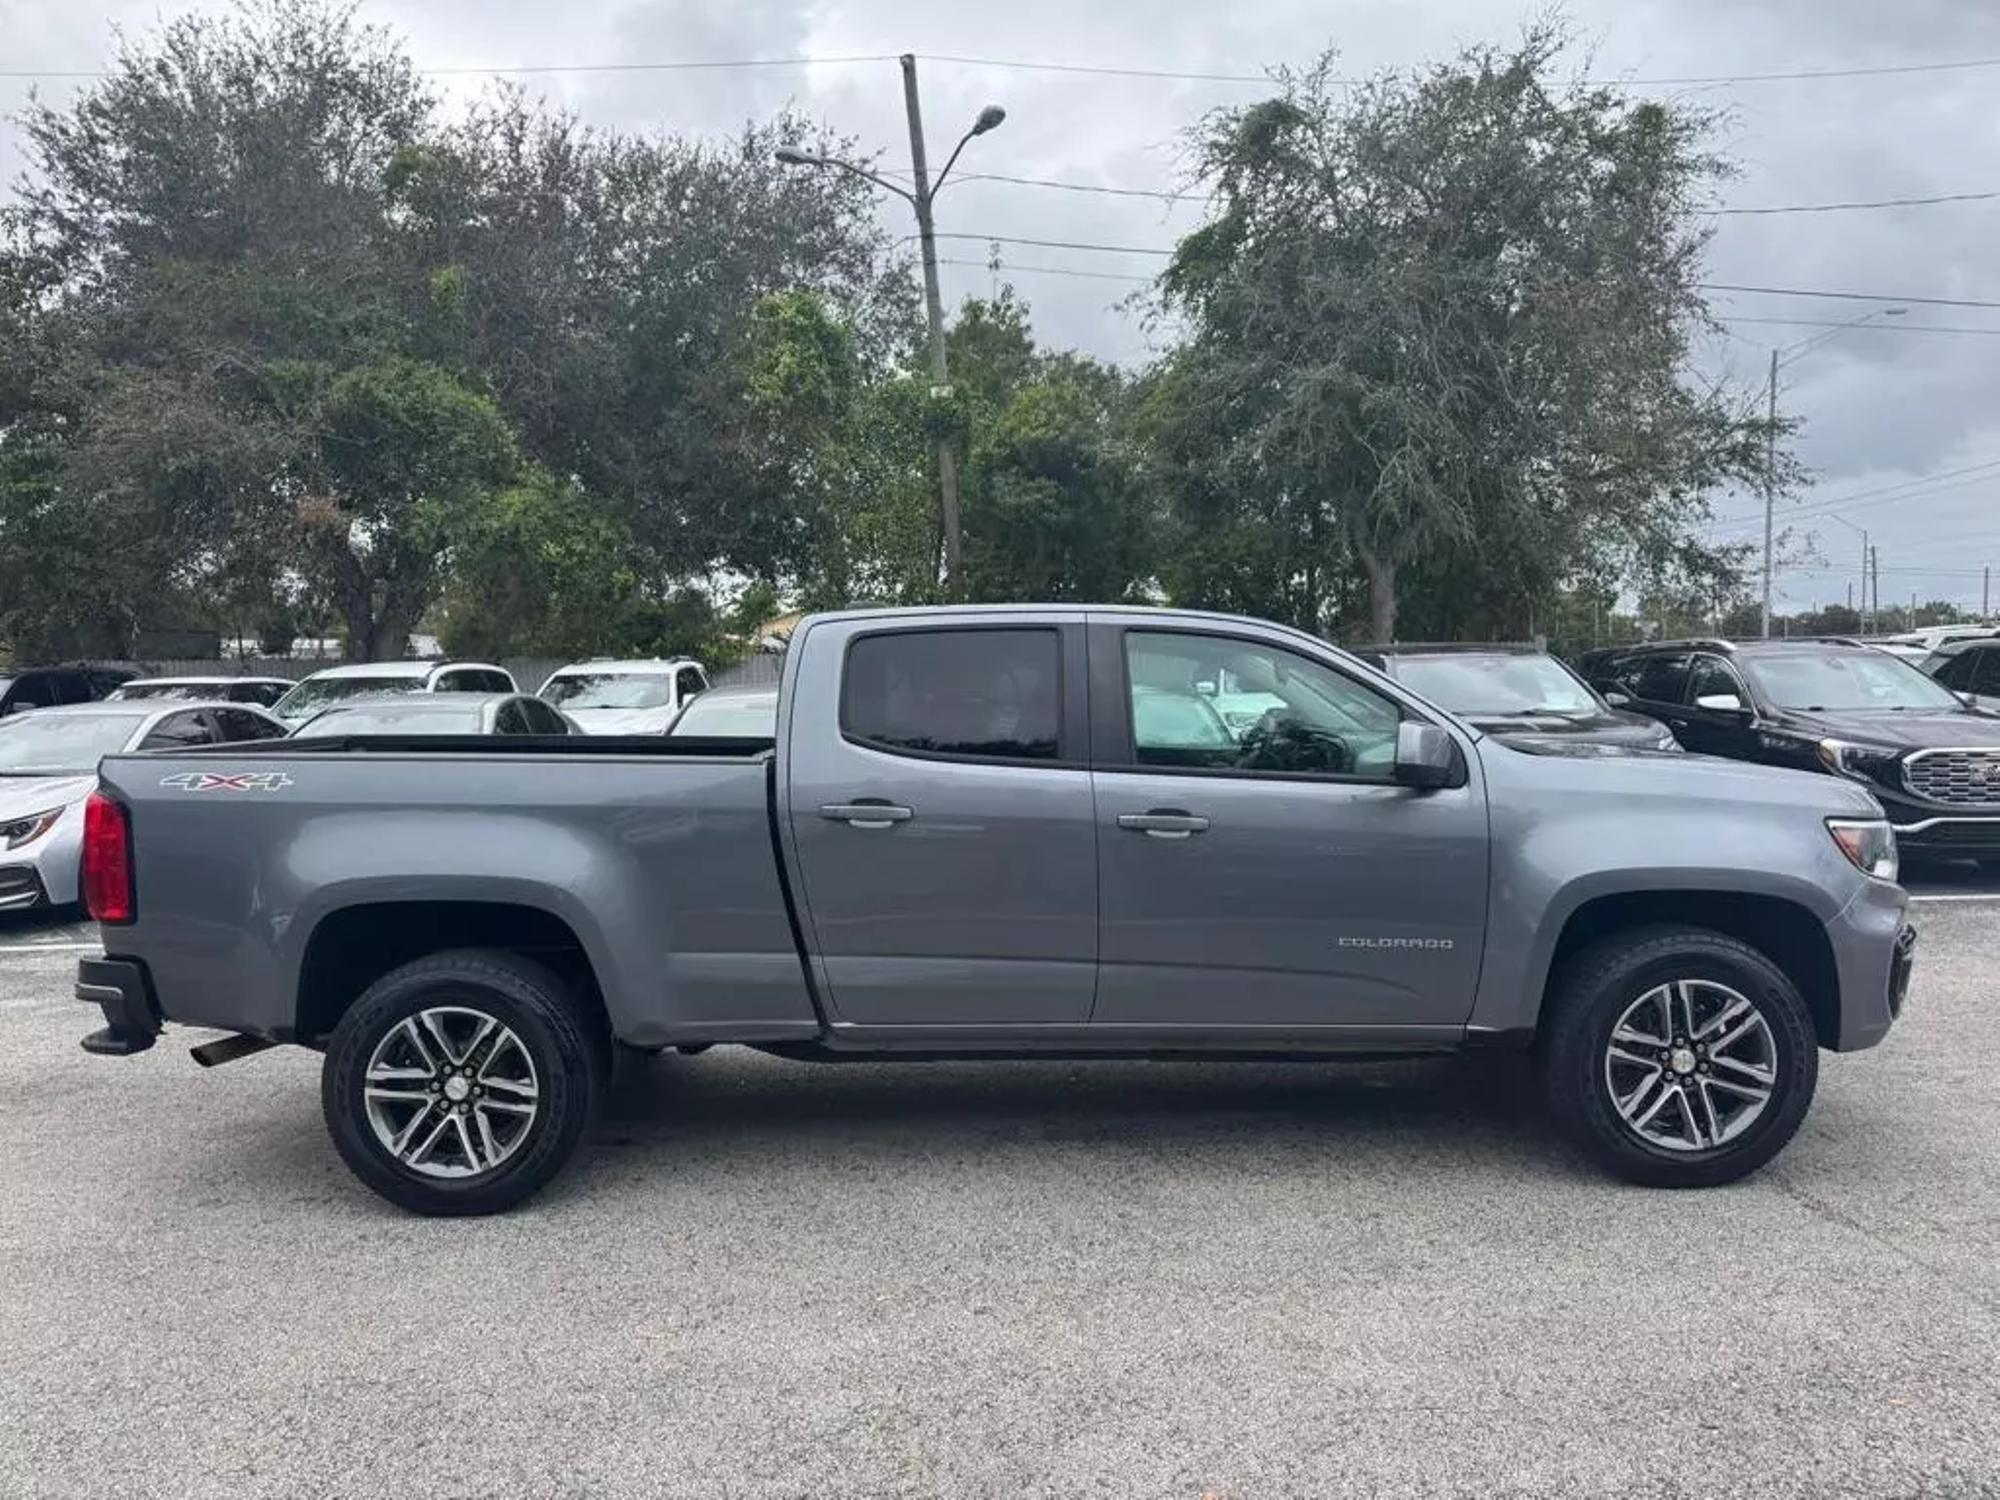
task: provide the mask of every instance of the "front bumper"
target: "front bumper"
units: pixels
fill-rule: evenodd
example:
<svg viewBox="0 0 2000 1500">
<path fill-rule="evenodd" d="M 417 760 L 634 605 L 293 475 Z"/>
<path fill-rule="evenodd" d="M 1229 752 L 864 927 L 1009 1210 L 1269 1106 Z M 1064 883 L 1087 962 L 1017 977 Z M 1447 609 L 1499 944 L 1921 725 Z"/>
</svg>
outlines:
<svg viewBox="0 0 2000 1500">
<path fill-rule="evenodd" d="M 1874 1046 L 1886 1036 L 1903 1008 L 1913 967 L 1916 933 L 1906 920 L 1907 895 L 1898 885 L 1870 879 L 1845 908 L 1827 923 L 1827 935 L 1834 955 L 1837 984 L 1834 1036 L 1822 1040 L 1833 1051 L 1854 1051 Z"/>
<path fill-rule="evenodd" d="M 79 1000 L 99 1007 L 107 1025 L 82 1039 L 82 1049 L 97 1055 L 126 1056 L 152 1047 L 161 1030 L 161 1020 L 146 968 L 136 960 L 108 958 L 80 960 L 74 992 Z"/>
<path fill-rule="evenodd" d="M 1988 814 L 1943 814 L 1906 807 L 1887 807 L 1896 835 L 1899 850 L 1903 853 L 1938 858 L 1983 858 L 2000 857 L 2000 816 Z"/>
<path fill-rule="evenodd" d="M 26 865 L 0 865 L 0 911 L 20 911 L 50 904 L 49 896 L 36 868 Z"/>
</svg>

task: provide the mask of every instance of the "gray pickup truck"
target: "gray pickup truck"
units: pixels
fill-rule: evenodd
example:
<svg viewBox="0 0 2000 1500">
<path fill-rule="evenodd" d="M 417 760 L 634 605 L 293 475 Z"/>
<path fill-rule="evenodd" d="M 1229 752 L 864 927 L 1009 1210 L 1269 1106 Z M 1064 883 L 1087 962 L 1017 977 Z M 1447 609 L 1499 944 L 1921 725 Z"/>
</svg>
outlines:
<svg viewBox="0 0 2000 1500">
<path fill-rule="evenodd" d="M 500 1210 L 535 1191 L 573 1154 L 617 1051 L 746 1044 L 788 1057 L 1333 1056 L 1512 1047 L 1536 1052 L 1559 1124 L 1611 1170 L 1648 1185 L 1720 1184 L 1771 1159 L 1798 1127 L 1815 1089 L 1818 1049 L 1865 1049 L 1883 1038 L 1902 1005 L 1912 948 L 1890 829 L 1867 791 L 1820 775 L 1614 747 L 1500 744 L 1311 635 L 1238 617 L 1136 608 L 973 608 L 852 612 L 807 619 L 792 640 L 772 739 L 300 739 L 106 760 L 84 827 L 86 889 L 107 953 L 81 965 L 77 989 L 107 1020 L 83 1045 L 116 1056 L 151 1046 L 164 1020 L 232 1032 L 195 1050 L 208 1064 L 282 1042 L 323 1050 L 323 1109 L 337 1149 L 365 1183 L 407 1208 L 450 1215 Z"/>
</svg>

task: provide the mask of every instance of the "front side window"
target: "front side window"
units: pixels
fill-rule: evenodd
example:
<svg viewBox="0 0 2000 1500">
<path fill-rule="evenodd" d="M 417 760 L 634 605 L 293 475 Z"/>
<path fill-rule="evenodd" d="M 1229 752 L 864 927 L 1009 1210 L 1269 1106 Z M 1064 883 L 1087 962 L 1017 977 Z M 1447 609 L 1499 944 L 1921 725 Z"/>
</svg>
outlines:
<svg viewBox="0 0 2000 1500">
<path fill-rule="evenodd" d="M 1627 661 L 1618 678 L 1632 697 L 1645 701 L 1673 704 L 1680 703 L 1691 665 L 1691 654 L 1686 652 L 1668 652 L 1638 657 Z"/>
<path fill-rule="evenodd" d="M 1988 648 L 1967 654 L 1976 658 L 1978 664 L 1972 677 L 1968 690 L 1982 696 L 2000 696 L 2000 648 Z"/>
<path fill-rule="evenodd" d="M 684 703 L 705 690 L 706 684 L 700 669 L 693 667 L 684 667 L 677 672 L 677 688 L 679 700 Z"/>
<path fill-rule="evenodd" d="M 993 759 L 1055 760 L 1059 752 L 1061 645 L 1058 631 L 1048 628 L 907 631 L 865 636 L 854 641 L 847 654 L 840 721 L 845 735 L 883 749 Z"/>
<path fill-rule="evenodd" d="M 1748 702 L 1743 686 L 1730 666 L 1718 658 L 1710 656 L 1698 656 L 1694 663 L 1687 695 L 1687 703 L 1697 705 L 1703 697 L 1734 696 L 1740 704 L 1747 706 Z"/>
<path fill-rule="evenodd" d="M 1140 766 L 1350 776 L 1387 781 L 1392 778 L 1400 710 L 1392 700 L 1328 667 L 1296 653 L 1262 644 L 1197 634 L 1132 631 L 1125 636 L 1134 758 Z"/>
</svg>

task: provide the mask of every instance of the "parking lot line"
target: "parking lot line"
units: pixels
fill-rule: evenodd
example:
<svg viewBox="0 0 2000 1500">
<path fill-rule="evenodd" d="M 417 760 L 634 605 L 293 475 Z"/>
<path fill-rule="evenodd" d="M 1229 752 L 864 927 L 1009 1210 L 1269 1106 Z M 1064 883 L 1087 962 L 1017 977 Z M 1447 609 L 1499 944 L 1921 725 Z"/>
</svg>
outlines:
<svg viewBox="0 0 2000 1500">
<path fill-rule="evenodd" d="M 21 944 L 0 945 L 0 954 L 11 953 L 96 952 L 101 951 L 101 944 L 93 942 L 50 942 Z"/>
<path fill-rule="evenodd" d="M 2000 902 L 2000 893 L 1951 893 L 1939 894 L 1911 895 L 1910 900 L 1912 904 L 1935 903 L 1963 903 Z"/>
</svg>

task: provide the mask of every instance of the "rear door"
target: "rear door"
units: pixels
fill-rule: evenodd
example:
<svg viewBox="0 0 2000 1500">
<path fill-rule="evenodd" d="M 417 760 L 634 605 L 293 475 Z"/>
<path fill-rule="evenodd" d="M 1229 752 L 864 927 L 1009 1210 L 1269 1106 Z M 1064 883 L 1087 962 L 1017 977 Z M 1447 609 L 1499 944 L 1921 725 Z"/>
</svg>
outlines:
<svg viewBox="0 0 2000 1500">
<path fill-rule="evenodd" d="M 1086 1023 L 1092 1003 L 1097 939 L 1097 870 L 1086 742 L 1083 625 L 1075 615 L 1000 613 L 935 622 L 835 620 L 813 627 L 794 666 L 787 720 L 786 806 L 800 888 L 796 893 L 837 1023 L 856 1026 L 993 1027 Z"/>
<path fill-rule="evenodd" d="M 1093 1025 L 1279 1032 L 1336 1026 L 1388 1029 L 1461 1026 L 1470 1014 L 1482 950 L 1487 900 L 1488 833 L 1483 787 L 1469 747 L 1467 786 L 1422 793 L 1393 784 L 1393 761 L 1399 721 L 1426 717 L 1325 658 L 1230 630 L 1097 622 L 1089 638 L 1100 909 L 1100 970 Z"/>
</svg>

